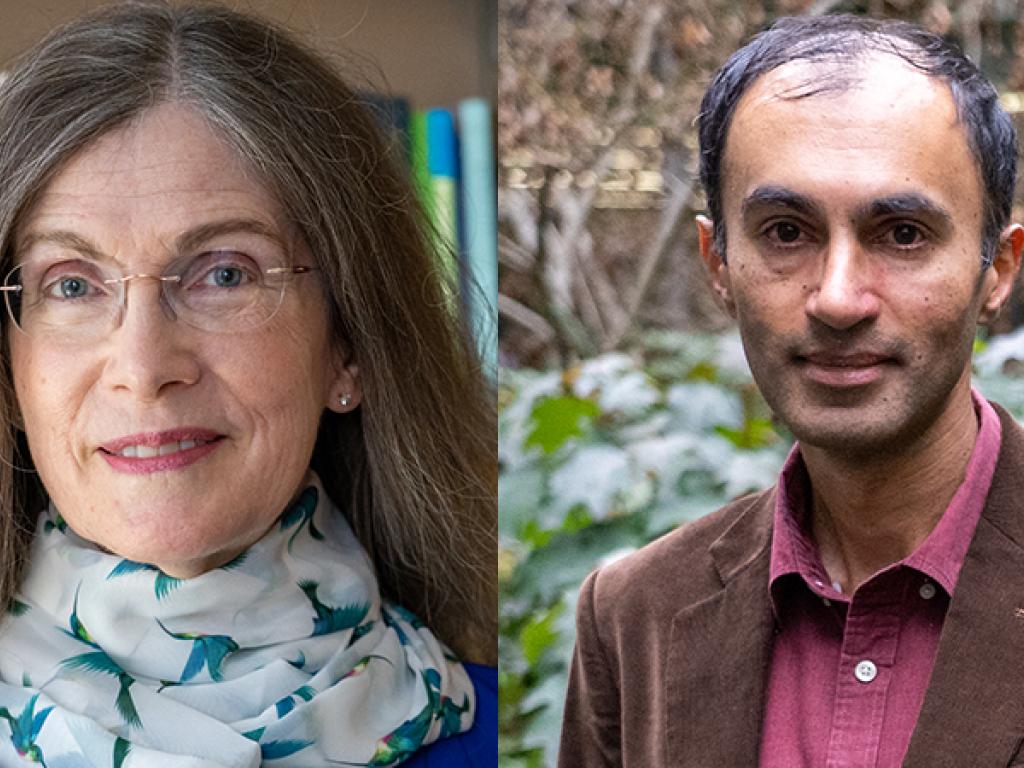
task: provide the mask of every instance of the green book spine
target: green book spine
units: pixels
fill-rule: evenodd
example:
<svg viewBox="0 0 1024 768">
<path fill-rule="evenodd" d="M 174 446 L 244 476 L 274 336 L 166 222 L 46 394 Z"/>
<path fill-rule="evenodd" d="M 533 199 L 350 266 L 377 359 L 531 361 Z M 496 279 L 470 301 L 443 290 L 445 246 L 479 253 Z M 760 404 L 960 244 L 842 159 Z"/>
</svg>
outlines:
<svg viewBox="0 0 1024 768">
<path fill-rule="evenodd" d="M 413 182 L 415 190 L 423 207 L 431 221 L 436 227 L 436 221 L 434 213 L 433 194 L 428 163 L 427 134 L 427 125 L 426 112 L 422 110 L 414 110 L 410 115 L 408 128 L 409 136 L 409 148 Z"/>
</svg>

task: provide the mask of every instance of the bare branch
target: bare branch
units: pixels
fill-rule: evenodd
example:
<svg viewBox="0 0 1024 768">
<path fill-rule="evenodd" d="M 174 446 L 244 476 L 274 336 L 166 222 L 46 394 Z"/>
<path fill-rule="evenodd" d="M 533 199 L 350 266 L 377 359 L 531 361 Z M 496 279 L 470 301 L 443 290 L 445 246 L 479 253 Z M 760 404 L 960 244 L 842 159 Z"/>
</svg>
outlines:
<svg viewBox="0 0 1024 768">
<path fill-rule="evenodd" d="M 542 315 L 514 299 L 503 294 L 499 293 L 498 298 L 498 311 L 500 316 L 516 322 L 536 336 L 542 343 L 547 344 L 555 339 L 555 330 Z"/>
<path fill-rule="evenodd" d="M 605 350 L 617 348 L 629 335 L 636 323 L 640 310 L 647 299 L 653 284 L 653 278 L 672 244 L 676 242 L 683 215 L 689 209 L 695 185 L 693 173 L 682 174 L 670 172 L 671 158 L 668 159 L 663 177 L 670 194 L 659 221 L 659 228 L 656 236 L 647 249 L 641 261 L 637 283 L 621 321 L 607 338 L 604 346 Z"/>
<path fill-rule="evenodd" d="M 555 331 L 561 367 L 568 368 L 573 355 L 585 356 L 593 354 L 595 346 L 587 329 L 574 314 L 571 293 L 571 261 L 567 250 L 570 246 L 558 230 L 552 219 L 551 193 L 556 169 L 546 165 L 538 202 L 540 215 L 537 224 L 539 233 L 537 256 L 532 273 L 535 288 L 544 299 L 545 316 Z"/>
<path fill-rule="evenodd" d="M 647 70 L 651 59 L 656 31 L 665 14 L 664 6 L 660 4 L 652 4 L 645 11 L 635 33 L 628 71 L 629 76 L 621 92 L 621 104 L 612 117 L 612 124 L 624 123 L 635 118 L 635 108 L 640 81 Z"/>
<path fill-rule="evenodd" d="M 975 64 L 980 66 L 983 53 L 983 48 L 981 24 L 984 11 L 984 0 L 964 0 L 960 3 L 957 14 L 963 43 L 963 49 L 966 54 Z"/>
<path fill-rule="evenodd" d="M 499 232 L 498 237 L 499 251 L 498 249 L 499 262 L 521 272 L 530 272 L 535 262 L 535 254 L 530 252 L 507 234 Z"/>
<path fill-rule="evenodd" d="M 498 196 L 498 216 L 500 221 L 510 224 L 512 229 L 512 234 L 517 242 L 528 252 L 535 255 L 539 247 L 539 218 L 532 203 L 531 196 L 524 190 L 514 190 L 502 189 Z"/>
<path fill-rule="evenodd" d="M 588 232 L 583 232 L 584 242 L 579 242 L 574 249 L 576 260 L 577 271 L 574 283 L 577 289 L 576 293 L 579 297 L 578 305 L 580 309 L 580 313 L 585 323 L 596 331 L 601 340 L 607 335 L 608 329 L 601 311 L 601 305 L 602 298 L 588 279 L 590 272 L 583 264 L 583 260 L 588 258 L 593 261 L 593 242 Z"/>
</svg>

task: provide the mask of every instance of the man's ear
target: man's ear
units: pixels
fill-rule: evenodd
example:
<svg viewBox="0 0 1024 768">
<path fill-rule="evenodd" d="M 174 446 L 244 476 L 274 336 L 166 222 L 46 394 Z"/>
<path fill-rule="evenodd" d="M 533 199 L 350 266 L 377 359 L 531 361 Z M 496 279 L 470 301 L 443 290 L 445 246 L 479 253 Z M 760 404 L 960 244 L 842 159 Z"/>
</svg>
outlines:
<svg viewBox="0 0 1024 768">
<path fill-rule="evenodd" d="M 335 355 L 334 373 L 326 405 L 328 409 L 337 413 L 348 413 L 360 405 L 362 398 L 362 389 L 360 371 L 351 354 L 338 351 Z"/>
<path fill-rule="evenodd" d="M 1006 227 L 1001 233 L 997 247 L 995 258 L 990 268 L 986 270 L 983 280 L 983 298 L 978 322 L 987 323 L 995 319 L 1011 294 L 1021 264 L 1022 250 L 1024 250 L 1024 227 L 1015 223 Z"/>
<path fill-rule="evenodd" d="M 713 220 L 703 215 L 698 215 L 695 220 L 697 227 L 700 254 L 707 270 L 711 286 L 722 301 L 726 310 L 731 316 L 735 317 L 735 305 L 732 297 L 728 266 L 723 257 L 719 252 L 715 242 Z"/>
</svg>

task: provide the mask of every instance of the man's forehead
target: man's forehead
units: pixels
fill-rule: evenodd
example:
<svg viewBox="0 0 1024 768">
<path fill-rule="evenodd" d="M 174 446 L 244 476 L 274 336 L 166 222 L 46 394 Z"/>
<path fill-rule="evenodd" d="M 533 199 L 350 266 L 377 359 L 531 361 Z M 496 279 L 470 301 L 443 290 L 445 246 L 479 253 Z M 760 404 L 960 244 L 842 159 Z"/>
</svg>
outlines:
<svg viewBox="0 0 1024 768">
<path fill-rule="evenodd" d="M 928 199 L 940 207 L 980 215 L 981 181 L 950 87 L 941 79 L 929 76 L 897 56 L 880 53 L 841 63 L 796 61 L 779 67 L 755 81 L 740 101 L 731 121 L 723 161 L 723 200 L 726 209 L 739 213 L 738 205 L 756 189 L 767 186 L 785 188 L 836 212 L 862 211 L 872 200 L 913 193 Z M 977 189 L 968 191 L 969 179 L 977 179 Z"/>
<path fill-rule="evenodd" d="M 866 51 L 858 55 L 816 60 L 799 59 L 782 64 L 755 79 L 741 98 L 737 106 L 737 112 L 770 102 L 835 97 L 856 89 L 869 89 L 902 101 L 913 100 L 932 107 L 942 104 L 952 108 L 951 118 L 956 119 L 955 107 L 950 86 L 943 80 L 928 74 L 894 52 Z"/>
<path fill-rule="evenodd" d="M 967 146 L 966 130 L 960 122 L 950 86 L 941 79 L 926 74 L 894 54 L 870 53 L 850 61 L 793 61 L 777 67 L 754 81 L 740 100 L 729 125 L 723 161 L 725 182 L 733 175 L 733 148 L 746 144 L 745 161 L 777 155 L 782 144 L 798 150 L 794 162 L 804 159 L 800 152 L 815 152 L 826 148 L 853 149 L 874 143 L 875 138 L 917 135 L 921 140 L 903 147 L 916 155 L 935 149 L 948 149 L 950 143 Z"/>
</svg>

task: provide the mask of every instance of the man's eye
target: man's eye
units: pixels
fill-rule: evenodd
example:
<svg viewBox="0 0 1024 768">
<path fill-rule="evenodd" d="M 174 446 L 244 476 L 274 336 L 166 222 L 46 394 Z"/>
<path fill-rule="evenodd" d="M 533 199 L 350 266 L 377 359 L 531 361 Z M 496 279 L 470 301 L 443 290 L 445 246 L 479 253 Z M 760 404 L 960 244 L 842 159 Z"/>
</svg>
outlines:
<svg viewBox="0 0 1024 768">
<path fill-rule="evenodd" d="M 921 230 L 918 226 L 908 223 L 899 223 L 891 228 L 889 235 L 893 244 L 900 247 L 909 247 L 921 244 L 924 238 Z"/>
<path fill-rule="evenodd" d="M 781 221 L 773 224 L 766 230 L 766 234 L 769 240 L 778 244 L 791 244 L 799 241 L 802 235 L 802 231 L 799 226 L 791 222 Z"/>
</svg>

